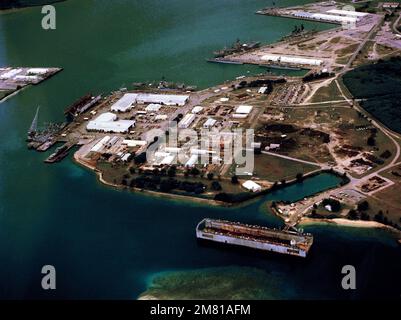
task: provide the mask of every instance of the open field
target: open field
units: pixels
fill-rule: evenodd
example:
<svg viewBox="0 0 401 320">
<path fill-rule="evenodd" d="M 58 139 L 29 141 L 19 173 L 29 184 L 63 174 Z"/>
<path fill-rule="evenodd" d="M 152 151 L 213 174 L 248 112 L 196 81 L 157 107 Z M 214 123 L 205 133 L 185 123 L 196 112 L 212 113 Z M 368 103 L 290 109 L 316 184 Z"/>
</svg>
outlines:
<svg viewBox="0 0 401 320">
<path fill-rule="evenodd" d="M 266 113 L 270 113 L 270 118 L 263 116 L 260 121 L 263 122 L 256 134 L 257 140 L 264 142 L 264 146 L 270 143 L 280 144 L 280 148 L 275 152 L 295 158 L 324 164 L 333 163 L 342 166 L 344 170 L 349 171 L 357 176 L 369 171 L 370 168 L 377 168 L 388 163 L 392 159 L 391 155 L 395 154 L 395 147 L 388 138 L 381 131 L 375 130 L 370 121 L 346 103 L 334 103 L 320 106 L 316 105 L 309 107 L 275 108 L 267 109 Z M 369 139 L 372 145 L 367 144 Z"/>
<path fill-rule="evenodd" d="M 313 96 L 310 102 L 314 103 L 317 102 L 333 101 L 344 100 L 344 99 L 334 81 L 332 81 L 329 85 L 319 88 Z"/>
<path fill-rule="evenodd" d="M 274 182 L 283 180 L 291 180 L 295 178 L 298 173 L 306 174 L 307 173 L 319 169 L 319 167 L 306 164 L 281 158 L 270 155 L 264 154 L 259 155 L 255 155 L 255 165 L 254 174 L 262 179 L 265 179 L 269 181 Z"/>
</svg>

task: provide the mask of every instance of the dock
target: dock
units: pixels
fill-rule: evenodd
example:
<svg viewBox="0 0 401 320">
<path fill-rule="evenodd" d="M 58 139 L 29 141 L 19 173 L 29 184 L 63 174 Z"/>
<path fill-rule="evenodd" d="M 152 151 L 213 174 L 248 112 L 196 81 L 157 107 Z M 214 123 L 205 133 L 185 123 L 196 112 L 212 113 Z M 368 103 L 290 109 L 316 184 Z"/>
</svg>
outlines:
<svg viewBox="0 0 401 320">
<path fill-rule="evenodd" d="M 244 63 L 242 62 L 229 60 L 227 59 L 215 58 L 213 59 L 207 59 L 207 62 L 215 63 L 228 64 L 239 65 L 243 65 Z"/>
<path fill-rule="evenodd" d="M 67 142 L 62 146 L 56 149 L 56 151 L 47 158 L 44 162 L 50 164 L 54 163 L 59 162 L 69 155 L 69 150 L 76 145 L 74 144 L 76 143 Z"/>
<path fill-rule="evenodd" d="M 30 85 L 36 85 L 50 78 L 62 70 L 62 68 L 44 68 L 22 67 L 4 67 L 0 69 L 0 102 L 9 96 Z"/>
</svg>

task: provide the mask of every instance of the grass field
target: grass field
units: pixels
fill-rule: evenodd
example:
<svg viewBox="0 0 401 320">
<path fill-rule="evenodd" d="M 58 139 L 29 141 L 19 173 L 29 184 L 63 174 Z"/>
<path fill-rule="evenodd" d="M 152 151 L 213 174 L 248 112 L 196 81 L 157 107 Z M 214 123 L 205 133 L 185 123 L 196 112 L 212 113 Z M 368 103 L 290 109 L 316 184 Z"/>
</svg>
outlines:
<svg viewBox="0 0 401 320">
<path fill-rule="evenodd" d="M 318 89 L 314 95 L 311 100 L 312 103 L 317 102 L 333 101 L 338 100 L 344 100 L 335 82 L 333 81 L 327 86 L 325 86 Z"/>
<path fill-rule="evenodd" d="M 319 169 L 319 167 L 277 157 L 265 154 L 255 155 L 255 174 L 262 179 L 265 179 L 272 182 L 279 181 L 283 179 L 287 180 L 294 179 L 298 173 L 303 173 L 303 174 Z"/>
</svg>

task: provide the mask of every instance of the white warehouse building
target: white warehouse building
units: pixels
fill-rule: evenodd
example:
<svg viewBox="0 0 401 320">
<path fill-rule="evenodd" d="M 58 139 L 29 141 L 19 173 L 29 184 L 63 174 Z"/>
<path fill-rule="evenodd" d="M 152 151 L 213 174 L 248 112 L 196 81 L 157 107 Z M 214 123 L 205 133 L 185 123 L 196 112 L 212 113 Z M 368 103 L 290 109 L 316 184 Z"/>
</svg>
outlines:
<svg viewBox="0 0 401 320">
<path fill-rule="evenodd" d="M 138 94 L 128 93 L 121 98 L 111 107 L 111 111 L 118 112 L 126 112 L 132 109 L 133 108 L 133 104 L 137 102 L 136 101 Z"/>
<path fill-rule="evenodd" d="M 137 95 L 137 103 L 140 104 L 144 104 L 149 103 L 166 105 L 171 106 L 184 106 L 187 102 L 189 100 L 189 96 L 187 95 L 174 95 L 158 94 L 154 94 L 142 93 Z"/>
<path fill-rule="evenodd" d="M 368 15 L 368 13 L 362 12 L 353 11 L 347 10 L 343 10 L 333 9 L 326 12 L 330 14 L 331 14 L 347 16 L 354 17 L 364 17 L 364 16 Z"/>
<path fill-rule="evenodd" d="M 208 118 L 203 125 L 203 128 L 208 129 L 213 127 L 217 122 L 218 121 L 212 118 Z"/>
<path fill-rule="evenodd" d="M 253 110 L 253 106 L 245 105 L 242 105 L 238 106 L 235 112 L 238 114 L 248 114 Z"/>
<path fill-rule="evenodd" d="M 323 61 L 318 59 L 299 57 L 301 56 L 286 56 L 275 54 L 266 54 L 261 57 L 261 60 L 267 61 L 288 63 L 306 65 L 319 66 L 321 65 Z"/>
<path fill-rule="evenodd" d="M 258 184 L 251 180 L 248 180 L 242 184 L 243 187 L 249 191 L 256 192 L 260 192 L 262 189 L 262 187 Z"/>
<path fill-rule="evenodd" d="M 122 97 L 111 107 L 111 111 L 118 112 L 126 112 L 130 110 L 134 107 L 134 104 L 147 104 L 152 105 L 152 109 L 157 107 L 155 105 L 183 106 L 184 106 L 189 99 L 189 96 L 185 95 L 172 95 L 160 94 L 138 93 L 127 93 Z"/>
<path fill-rule="evenodd" d="M 181 129 L 185 129 L 189 127 L 192 123 L 195 120 L 196 116 L 195 114 L 191 114 L 189 113 L 185 115 L 183 119 L 179 122 L 178 127 Z"/>
<path fill-rule="evenodd" d="M 316 20 L 321 20 L 337 22 L 342 23 L 355 23 L 359 21 L 359 19 L 355 17 L 343 16 L 334 15 L 317 13 L 316 14 L 312 14 L 311 18 L 315 19 Z"/>
<path fill-rule="evenodd" d="M 135 124 L 135 120 L 117 120 L 117 116 L 115 114 L 108 112 L 101 114 L 95 119 L 89 122 L 86 128 L 89 131 L 114 132 L 112 133 L 125 133 L 129 131 Z"/>
</svg>

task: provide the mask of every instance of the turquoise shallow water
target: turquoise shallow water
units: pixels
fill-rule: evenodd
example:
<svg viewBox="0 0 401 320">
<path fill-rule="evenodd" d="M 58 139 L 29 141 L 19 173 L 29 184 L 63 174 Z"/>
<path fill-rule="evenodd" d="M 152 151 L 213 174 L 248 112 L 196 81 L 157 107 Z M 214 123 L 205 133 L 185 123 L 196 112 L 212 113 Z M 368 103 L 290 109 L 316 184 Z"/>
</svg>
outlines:
<svg viewBox="0 0 401 320">
<path fill-rule="evenodd" d="M 93 174 L 67 160 L 54 166 L 47 166 L 41 161 L 48 155 L 30 152 L 25 147 L 25 136 L 37 105 L 41 105 L 40 121 L 60 121 L 65 107 L 88 91 L 106 92 L 133 82 L 165 78 L 203 87 L 219 83 L 250 71 L 261 72 L 258 68 L 208 64 L 204 60 L 211 52 L 240 38 L 245 40 L 275 41 L 292 30 L 297 21 L 253 15 L 255 11 L 271 2 L 258 0 L 182 1 L 145 1 L 70 0 L 56 6 L 58 27 L 55 32 L 45 32 L 40 27 L 40 7 L 0 15 L 0 65 L 25 66 L 61 66 L 65 71 L 38 86 L 29 88 L 0 105 L 0 272 L 0 298 L 135 298 L 146 289 L 146 280 L 159 272 L 206 269 L 230 266 L 236 268 L 247 267 L 256 268 L 279 280 L 273 285 L 287 289 L 287 298 L 322 298 L 398 297 L 399 289 L 400 249 L 384 231 L 323 226 L 308 227 L 316 239 L 310 259 L 302 260 L 278 256 L 261 256 L 247 251 L 199 246 L 194 237 L 195 224 L 205 216 L 276 226 L 281 224 L 277 218 L 266 214 L 265 198 L 235 209 L 215 208 L 117 191 L 99 184 Z M 338 183 L 335 177 L 323 175 L 269 196 L 269 198 L 295 200 Z M 343 264 L 353 264 L 357 267 L 360 290 L 350 293 L 340 289 L 340 271 Z M 46 264 L 55 265 L 57 272 L 57 291 L 45 292 L 40 288 L 41 267 Z M 328 25 L 304 23 L 307 28 L 328 28 Z M 282 6 L 300 1 L 281 1 Z M 263 281 L 269 291 L 268 281 Z"/>
</svg>

